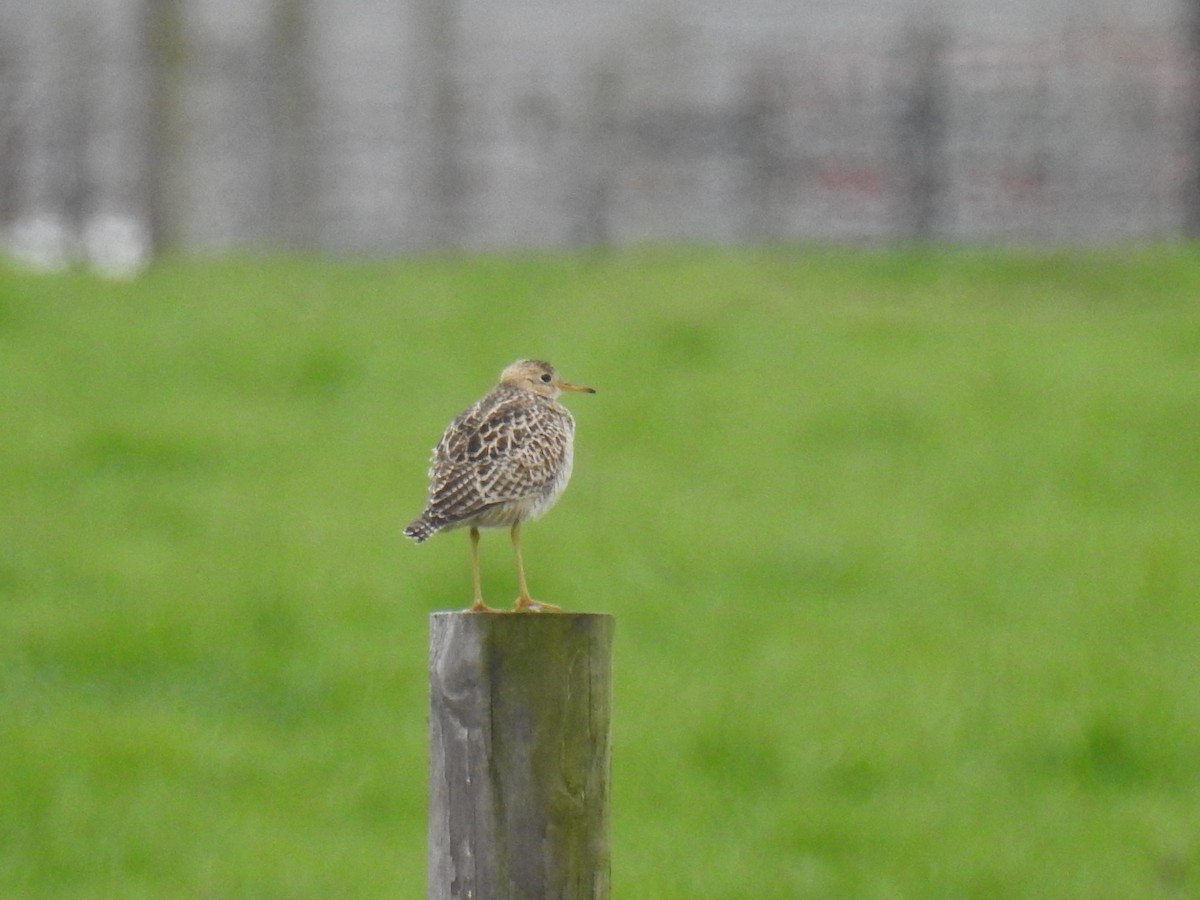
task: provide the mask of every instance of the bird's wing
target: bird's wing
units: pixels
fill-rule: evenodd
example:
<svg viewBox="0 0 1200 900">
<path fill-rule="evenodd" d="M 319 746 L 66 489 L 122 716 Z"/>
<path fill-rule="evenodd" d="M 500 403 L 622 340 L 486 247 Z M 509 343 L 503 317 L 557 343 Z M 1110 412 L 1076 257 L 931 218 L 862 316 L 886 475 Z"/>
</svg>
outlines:
<svg viewBox="0 0 1200 900">
<path fill-rule="evenodd" d="M 573 422 L 569 414 L 556 404 L 528 401 L 526 397 L 492 394 L 462 413 L 449 425 L 434 451 L 429 472 L 430 485 L 427 511 L 447 521 L 461 520 L 497 504 L 521 499 L 536 493 L 552 481 L 569 448 Z"/>
</svg>

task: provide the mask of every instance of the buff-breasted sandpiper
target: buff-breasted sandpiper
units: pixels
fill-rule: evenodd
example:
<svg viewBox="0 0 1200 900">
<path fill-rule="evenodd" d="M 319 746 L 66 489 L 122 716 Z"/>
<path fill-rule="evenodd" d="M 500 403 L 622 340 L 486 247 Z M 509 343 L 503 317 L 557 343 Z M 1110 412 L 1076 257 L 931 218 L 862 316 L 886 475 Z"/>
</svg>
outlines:
<svg viewBox="0 0 1200 900">
<path fill-rule="evenodd" d="M 449 424 L 433 452 L 429 473 L 428 499 L 422 514 L 405 528 L 405 535 L 420 543 L 439 531 L 469 527 L 474 595 L 471 611 L 489 611 L 482 598 L 478 552 L 479 528 L 509 527 L 517 567 L 519 595 L 514 610 L 558 610 L 554 605 L 533 601 L 528 590 L 520 548 L 521 523 L 548 512 L 566 487 L 572 471 L 575 423 L 569 410 L 555 399 L 564 391 L 595 393 L 594 389 L 564 382 L 550 363 L 525 359 L 504 368 L 497 386 Z"/>
</svg>

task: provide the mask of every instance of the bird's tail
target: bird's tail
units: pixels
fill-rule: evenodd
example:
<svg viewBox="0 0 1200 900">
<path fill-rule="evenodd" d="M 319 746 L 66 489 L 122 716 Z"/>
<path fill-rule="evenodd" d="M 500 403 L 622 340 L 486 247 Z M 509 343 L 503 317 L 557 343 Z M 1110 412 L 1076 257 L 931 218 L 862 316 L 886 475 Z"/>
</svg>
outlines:
<svg viewBox="0 0 1200 900">
<path fill-rule="evenodd" d="M 441 523 L 434 522 L 422 515 L 407 526 L 404 530 L 404 535 L 418 543 L 423 542 L 441 529 L 442 525 Z"/>
</svg>

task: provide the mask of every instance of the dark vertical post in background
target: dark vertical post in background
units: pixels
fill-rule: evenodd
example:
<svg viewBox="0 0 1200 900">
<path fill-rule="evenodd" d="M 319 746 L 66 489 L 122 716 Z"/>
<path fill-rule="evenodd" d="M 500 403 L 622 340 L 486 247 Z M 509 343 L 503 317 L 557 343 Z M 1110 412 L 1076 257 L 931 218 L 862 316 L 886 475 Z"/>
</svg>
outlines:
<svg viewBox="0 0 1200 900">
<path fill-rule="evenodd" d="M 622 130 L 621 111 L 625 87 L 618 66 L 606 60 L 588 79 L 589 89 L 584 110 L 583 138 L 579 149 L 580 189 L 576 192 L 573 243 L 584 247 L 605 248 L 613 242 L 611 215 L 615 192 L 619 181 L 622 153 L 620 143 Z"/>
<path fill-rule="evenodd" d="M 429 118 L 424 124 L 428 145 L 427 244 L 442 249 L 462 247 L 466 226 L 465 202 L 470 189 L 464 159 L 466 139 L 461 125 L 467 114 L 459 86 L 461 58 L 459 52 L 460 0 L 426 0 L 420 6 L 425 48 L 423 59 L 425 70 L 421 79 L 430 95 L 428 102 Z"/>
<path fill-rule="evenodd" d="M 10 7 L 0 6 L 0 164 L 0 223 L 8 223 L 16 215 L 15 200 L 18 185 L 16 162 L 20 157 L 21 124 L 20 117 L 22 111 L 18 98 L 19 73 L 21 64 L 19 56 L 23 49 L 15 33 L 15 25 Z"/>
<path fill-rule="evenodd" d="M 1185 9 L 1186 57 L 1189 70 L 1187 104 L 1185 125 L 1186 133 L 1184 150 L 1188 167 L 1181 193 L 1183 227 L 1186 236 L 1193 238 L 1200 236 L 1200 0 L 1189 0 Z"/>
<path fill-rule="evenodd" d="M 746 196 L 748 216 L 744 228 L 751 239 L 758 241 L 779 240 L 786 232 L 785 211 L 792 200 L 791 193 L 794 189 L 792 176 L 802 165 L 793 156 L 785 123 L 790 101 L 785 73 L 771 65 L 764 63 L 753 70 L 744 89 L 744 111 L 739 125 L 740 145 L 746 168 Z"/>
<path fill-rule="evenodd" d="M 144 21 L 146 57 L 154 75 L 149 93 L 147 165 L 147 209 L 152 243 L 156 246 L 180 246 L 182 232 L 177 179 L 181 144 L 186 140 L 180 107 L 181 102 L 182 56 L 185 52 L 181 19 L 180 0 L 157 0 L 146 5 Z"/>
<path fill-rule="evenodd" d="M 608 900 L 610 892 L 609 809 L 612 616 L 591 614 L 498 614 L 492 613 L 434 613 L 430 618 L 430 777 L 428 899 L 472 898 L 476 900 Z"/>
<path fill-rule="evenodd" d="M 271 97 L 268 126 L 274 164 L 271 169 L 268 196 L 272 218 L 278 228 L 272 242 L 293 250 L 315 249 L 320 238 L 318 184 L 312 117 L 314 101 L 311 79 L 313 75 L 312 41 L 309 3 L 301 0 L 277 0 L 273 10 L 266 48 Z"/>
<path fill-rule="evenodd" d="M 912 26 L 905 36 L 900 54 L 901 76 L 898 82 L 902 94 L 896 98 L 898 111 L 896 164 L 900 181 L 898 197 L 897 237 L 916 240 L 928 240 L 938 237 L 942 231 L 947 180 L 947 162 L 946 143 L 949 91 L 945 56 L 947 40 L 943 27 L 931 22 Z"/>
</svg>

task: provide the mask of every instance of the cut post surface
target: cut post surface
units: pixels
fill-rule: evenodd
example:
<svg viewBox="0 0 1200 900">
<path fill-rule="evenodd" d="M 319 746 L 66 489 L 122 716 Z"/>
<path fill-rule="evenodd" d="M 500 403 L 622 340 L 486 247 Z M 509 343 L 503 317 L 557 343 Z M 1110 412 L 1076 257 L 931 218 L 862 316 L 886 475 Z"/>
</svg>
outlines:
<svg viewBox="0 0 1200 900">
<path fill-rule="evenodd" d="M 428 900 L 608 900 L 610 894 L 609 809 L 611 654 L 614 620 L 610 615 L 558 613 L 462 613 L 433 613 L 430 618 L 430 774 Z"/>
</svg>

